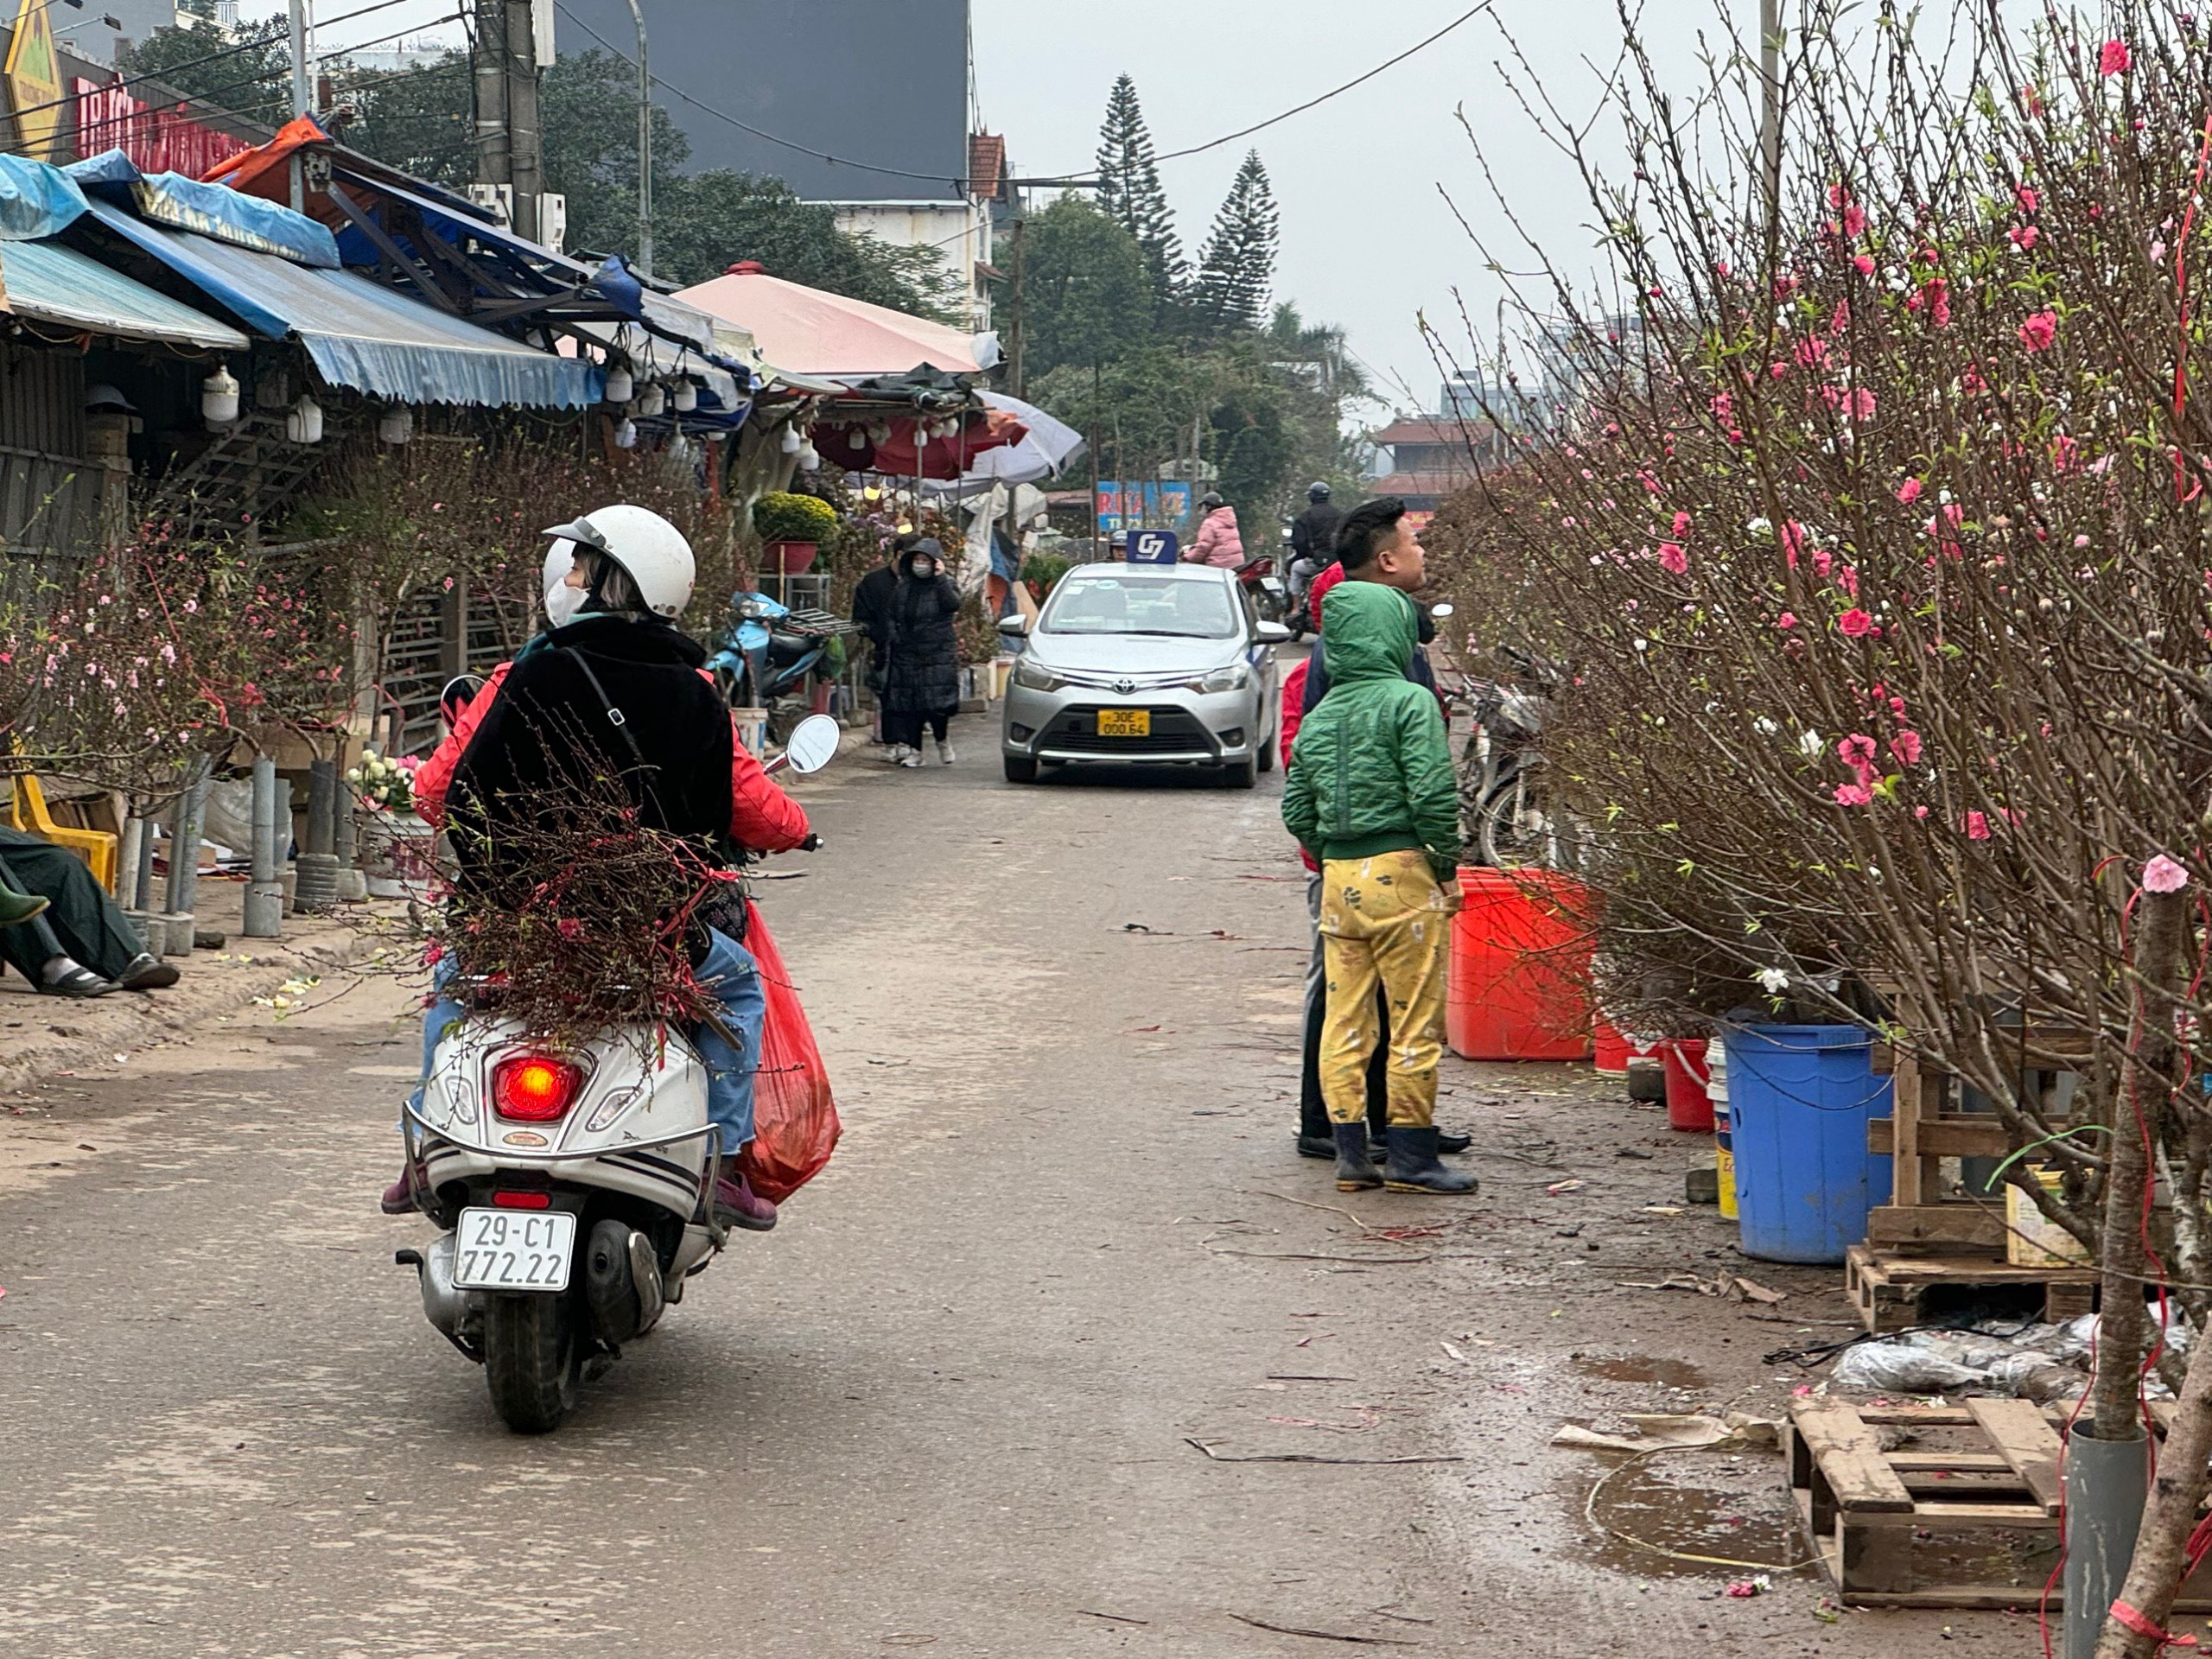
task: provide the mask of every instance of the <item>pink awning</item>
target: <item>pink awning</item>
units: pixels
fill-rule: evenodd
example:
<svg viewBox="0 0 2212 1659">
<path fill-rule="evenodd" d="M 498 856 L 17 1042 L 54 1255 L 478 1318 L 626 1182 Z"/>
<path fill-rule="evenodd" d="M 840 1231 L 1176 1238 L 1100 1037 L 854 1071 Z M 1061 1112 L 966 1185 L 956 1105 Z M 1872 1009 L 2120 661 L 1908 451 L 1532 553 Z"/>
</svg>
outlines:
<svg viewBox="0 0 2212 1659">
<path fill-rule="evenodd" d="M 771 366 L 798 374 L 846 379 L 906 373 L 925 365 L 955 374 L 981 373 L 971 336 L 960 330 L 864 302 L 833 295 L 769 276 L 754 262 L 743 262 L 721 277 L 678 291 L 678 299 L 750 331 L 764 359 Z"/>
</svg>

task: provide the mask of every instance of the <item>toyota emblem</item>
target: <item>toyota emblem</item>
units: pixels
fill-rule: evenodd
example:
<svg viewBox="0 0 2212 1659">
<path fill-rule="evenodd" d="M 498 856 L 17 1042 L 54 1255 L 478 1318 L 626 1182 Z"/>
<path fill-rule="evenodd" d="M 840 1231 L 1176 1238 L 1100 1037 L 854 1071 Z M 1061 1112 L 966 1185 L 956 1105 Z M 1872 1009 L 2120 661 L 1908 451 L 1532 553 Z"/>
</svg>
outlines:
<svg viewBox="0 0 2212 1659">
<path fill-rule="evenodd" d="M 1117 694 L 1126 696 L 1133 694 L 1136 688 L 1135 682 L 1132 679 L 1125 677 L 1114 681 L 1112 688 Z"/>
</svg>

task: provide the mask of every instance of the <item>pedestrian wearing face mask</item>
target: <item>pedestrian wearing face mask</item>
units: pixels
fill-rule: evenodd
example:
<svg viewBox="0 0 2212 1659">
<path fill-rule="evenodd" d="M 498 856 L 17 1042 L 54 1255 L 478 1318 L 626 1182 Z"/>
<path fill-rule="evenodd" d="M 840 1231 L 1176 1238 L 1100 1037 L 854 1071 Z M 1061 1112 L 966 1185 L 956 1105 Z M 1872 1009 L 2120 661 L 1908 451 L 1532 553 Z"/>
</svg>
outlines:
<svg viewBox="0 0 2212 1659">
<path fill-rule="evenodd" d="M 958 588 L 944 570 L 942 546 L 934 537 L 905 537 L 897 562 L 900 579 L 890 602 L 890 645 L 882 702 L 884 738 L 891 747 L 889 758 L 904 767 L 921 766 L 923 728 L 930 728 L 940 761 L 950 766 L 956 757 L 949 741 L 949 721 L 958 705 L 958 652 L 954 625 L 962 601 Z"/>
</svg>

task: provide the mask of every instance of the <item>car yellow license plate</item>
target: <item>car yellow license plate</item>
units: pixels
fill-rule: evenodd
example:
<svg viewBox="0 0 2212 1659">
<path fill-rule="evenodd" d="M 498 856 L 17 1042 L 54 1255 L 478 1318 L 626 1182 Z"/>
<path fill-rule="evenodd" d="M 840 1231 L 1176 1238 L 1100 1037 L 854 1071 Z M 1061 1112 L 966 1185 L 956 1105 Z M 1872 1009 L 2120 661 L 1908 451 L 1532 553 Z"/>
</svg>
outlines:
<svg viewBox="0 0 2212 1659">
<path fill-rule="evenodd" d="M 1150 734 L 1150 711 L 1146 709 L 1129 710 L 1102 710 L 1097 716 L 1097 732 L 1099 735 L 1111 737 L 1147 737 Z"/>
</svg>

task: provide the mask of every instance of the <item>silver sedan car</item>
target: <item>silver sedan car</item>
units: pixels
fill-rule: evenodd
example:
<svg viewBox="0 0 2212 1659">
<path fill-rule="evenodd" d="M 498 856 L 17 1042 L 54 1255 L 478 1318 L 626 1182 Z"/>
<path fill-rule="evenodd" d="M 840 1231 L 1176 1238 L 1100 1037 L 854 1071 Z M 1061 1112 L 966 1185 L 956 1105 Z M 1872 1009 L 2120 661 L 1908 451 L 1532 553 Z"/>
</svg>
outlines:
<svg viewBox="0 0 2212 1659">
<path fill-rule="evenodd" d="M 1281 625 L 1258 620 L 1232 570 L 1191 564 L 1092 563 L 1072 568 L 1061 577 L 1033 626 L 1020 617 L 1001 620 L 1001 632 L 1025 639 L 1006 697 L 1002 744 L 1005 776 L 1014 783 L 1034 783 L 1041 768 L 1066 765 L 1188 765 L 1213 769 L 1232 787 L 1252 787 L 1256 772 L 1273 768 L 1279 715 L 1279 677 L 1270 646 L 1290 637 Z"/>
</svg>

